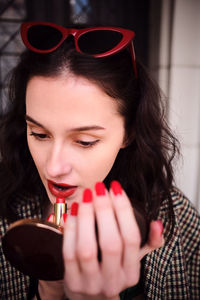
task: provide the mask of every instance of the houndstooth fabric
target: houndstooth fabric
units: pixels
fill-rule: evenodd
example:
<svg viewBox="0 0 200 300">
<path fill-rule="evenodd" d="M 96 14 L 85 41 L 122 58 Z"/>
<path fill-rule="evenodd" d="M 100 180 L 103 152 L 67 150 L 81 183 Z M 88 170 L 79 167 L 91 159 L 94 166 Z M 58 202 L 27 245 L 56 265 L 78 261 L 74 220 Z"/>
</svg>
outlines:
<svg viewBox="0 0 200 300">
<path fill-rule="evenodd" d="M 154 251 L 146 256 L 144 268 L 144 297 L 148 300 L 200 300 L 200 218 L 196 211 L 186 197 L 180 191 L 175 189 L 172 194 L 175 217 L 175 224 L 170 241 L 161 248 Z M 10 266 L 9 262 L 6 261 L 0 244 L 0 268 L 1 272 L 0 293 L 0 299 L 11 300 L 20 300 L 27 299 L 27 295 L 29 286 L 29 278 Z M 20 217 L 24 218 L 41 217 L 41 210 L 39 209 L 39 202 L 22 198 L 19 205 L 16 208 Z M 167 240 L 169 224 L 167 209 L 167 201 L 164 201 L 160 209 L 159 217 L 162 221 L 164 225 L 164 235 Z M 0 236 L 4 235 L 9 225 L 5 219 L 0 219 Z"/>
<path fill-rule="evenodd" d="M 30 281 L 29 277 L 24 275 L 13 267 L 10 264 L 5 258 L 2 248 L 2 240 L 0 240 L 0 300 L 23 300 L 27 299 Z M 41 210 L 40 205 L 38 200 L 32 200 L 23 196 L 24 197 L 20 196 L 16 197 L 13 203 L 13 207 L 16 211 L 20 219 L 25 218 L 35 218 L 37 217 L 41 218 Z M 5 219 L 0 218 L 0 235 L 1 239 L 6 232 L 9 226 L 9 222 Z"/>
<path fill-rule="evenodd" d="M 176 223 L 170 241 L 163 247 L 154 251 L 146 257 L 144 272 L 145 298 L 153 300 L 200 300 L 200 217 L 186 197 L 178 190 L 174 190 L 172 197 Z M 160 210 L 159 218 L 163 221 L 164 227 L 164 235 L 167 239 L 167 233 L 166 231 L 169 225 L 167 213 L 167 202 L 164 202 Z"/>
</svg>

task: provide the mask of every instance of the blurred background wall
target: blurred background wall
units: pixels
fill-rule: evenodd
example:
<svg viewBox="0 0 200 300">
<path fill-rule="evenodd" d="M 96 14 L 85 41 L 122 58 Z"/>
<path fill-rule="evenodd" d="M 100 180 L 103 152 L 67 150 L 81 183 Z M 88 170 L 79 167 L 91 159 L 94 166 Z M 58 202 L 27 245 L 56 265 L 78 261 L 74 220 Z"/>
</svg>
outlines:
<svg viewBox="0 0 200 300">
<path fill-rule="evenodd" d="M 11 0 L 0 0 L 0 114 L 5 113 L 7 100 L 7 76 L 16 63 L 19 55 L 24 50 L 19 35 L 20 23 L 24 21 L 49 21 L 65 26 L 72 26 L 73 24 L 90 25 L 120 26 L 134 30 L 136 34 L 134 42 L 137 57 L 147 66 L 167 97 L 167 116 L 171 126 L 181 143 L 182 157 L 176 165 L 176 183 L 191 200 L 200 212 L 200 111 L 200 0 L 117 0 Z"/>
</svg>

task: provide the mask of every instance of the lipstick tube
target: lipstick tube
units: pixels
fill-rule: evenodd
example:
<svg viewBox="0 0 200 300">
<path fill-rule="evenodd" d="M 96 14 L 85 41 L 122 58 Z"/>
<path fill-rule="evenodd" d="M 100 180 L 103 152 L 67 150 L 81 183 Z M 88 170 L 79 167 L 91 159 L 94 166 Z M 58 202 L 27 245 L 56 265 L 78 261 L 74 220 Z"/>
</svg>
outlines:
<svg viewBox="0 0 200 300">
<path fill-rule="evenodd" d="M 54 221 L 56 225 L 60 226 L 60 224 L 63 214 L 67 212 L 67 204 L 65 202 L 65 198 L 60 198 L 59 196 L 56 200 L 56 203 L 54 205 L 54 209 L 55 221 Z"/>
</svg>

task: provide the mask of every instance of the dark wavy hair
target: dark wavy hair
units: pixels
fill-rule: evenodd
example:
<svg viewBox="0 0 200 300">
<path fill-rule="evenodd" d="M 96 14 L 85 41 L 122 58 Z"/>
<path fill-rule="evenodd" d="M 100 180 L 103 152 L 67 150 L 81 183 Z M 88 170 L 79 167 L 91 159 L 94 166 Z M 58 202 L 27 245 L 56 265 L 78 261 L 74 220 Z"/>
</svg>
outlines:
<svg viewBox="0 0 200 300">
<path fill-rule="evenodd" d="M 102 58 L 94 58 L 78 53 L 75 49 L 72 41 L 68 40 L 54 52 L 47 54 L 38 54 L 27 50 L 21 55 L 20 60 L 13 73 L 10 83 L 9 107 L 7 112 L 2 118 L 0 126 L 0 150 L 1 154 L 0 175 L 1 214 L 8 217 L 12 215 L 11 195 L 18 193 L 27 194 L 33 197 L 39 194 L 41 205 L 45 206 L 47 202 L 47 196 L 29 151 L 26 136 L 25 109 L 25 96 L 27 84 L 33 76 L 55 77 L 62 74 L 67 77 L 69 73 L 86 78 L 101 87 L 103 91 L 118 102 L 119 111 L 125 120 L 126 139 L 127 147 L 120 150 L 113 166 L 105 181 L 107 188 L 113 179 L 119 180 L 133 204 L 137 202 L 142 206 L 150 219 L 156 218 L 163 199 L 168 199 L 169 209 L 169 216 L 173 221 L 173 215 L 171 193 L 173 182 L 173 174 L 172 161 L 178 149 L 178 142 L 171 132 L 166 122 L 162 96 L 157 85 L 150 77 L 142 64 L 137 61 L 138 78 L 134 74 L 130 54 L 127 49 L 110 57 Z"/>
</svg>

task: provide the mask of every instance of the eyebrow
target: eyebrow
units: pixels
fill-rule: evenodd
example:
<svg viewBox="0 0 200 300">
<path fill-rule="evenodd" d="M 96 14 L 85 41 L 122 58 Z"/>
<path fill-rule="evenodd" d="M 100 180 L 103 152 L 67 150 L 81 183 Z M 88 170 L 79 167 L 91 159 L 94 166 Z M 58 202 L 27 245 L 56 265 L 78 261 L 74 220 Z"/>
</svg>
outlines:
<svg viewBox="0 0 200 300">
<path fill-rule="evenodd" d="M 101 126 L 96 125 L 93 125 L 89 126 L 84 126 L 72 128 L 68 131 L 76 131 L 74 132 L 79 131 L 79 132 L 82 131 L 97 130 L 105 130 L 105 128 Z M 44 129 L 46 128 L 42 125 L 42 124 L 35 120 L 31 117 L 27 115 L 25 116 L 25 120 L 30 122 Z"/>
<path fill-rule="evenodd" d="M 29 116 L 27 114 L 25 117 L 25 120 L 30 122 L 38 126 L 38 127 L 45 128 L 44 126 Z"/>
</svg>

